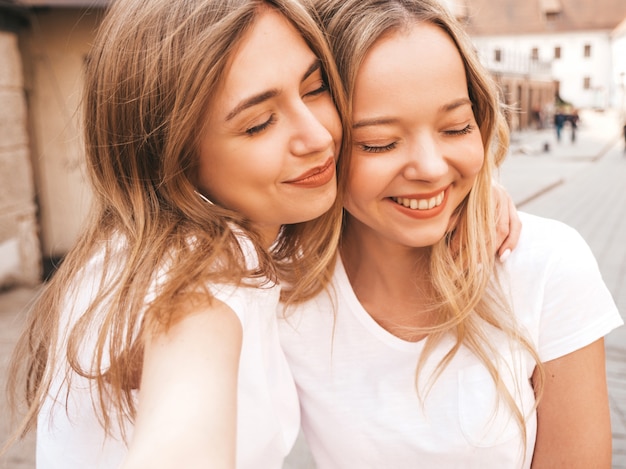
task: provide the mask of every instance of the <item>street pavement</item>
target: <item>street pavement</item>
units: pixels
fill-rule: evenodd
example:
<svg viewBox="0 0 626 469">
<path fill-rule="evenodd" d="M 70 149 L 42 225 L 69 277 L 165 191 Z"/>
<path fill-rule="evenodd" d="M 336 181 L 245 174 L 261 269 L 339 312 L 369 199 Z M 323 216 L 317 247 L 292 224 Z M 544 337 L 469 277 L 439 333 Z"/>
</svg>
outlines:
<svg viewBox="0 0 626 469">
<path fill-rule="evenodd" d="M 626 320 L 626 153 L 619 114 L 610 112 L 602 113 L 588 111 L 582 113 L 576 143 L 570 141 L 570 128 L 566 127 L 560 143 L 555 140 L 554 129 L 517 133 L 512 140 L 511 152 L 501 170 L 500 180 L 512 196 L 519 210 L 563 221 L 578 230 L 590 246 L 596 257 L 605 282 L 611 292 L 621 314 Z M 613 437 L 613 469 L 626 469 L 626 327 L 620 327 L 605 337 L 607 370 Z M 545 143 L 550 147 L 549 153 L 542 150 Z"/>
<path fill-rule="evenodd" d="M 577 229 L 590 245 L 598 261 L 603 277 L 614 297 L 622 316 L 626 318 L 626 158 L 619 116 L 613 112 L 582 111 L 575 142 L 571 141 L 570 127 L 564 129 L 562 141 L 558 143 L 553 128 L 513 133 L 510 153 L 500 169 L 499 180 L 507 188 L 519 210 L 561 220 Z M 607 373 L 613 430 L 613 469 L 626 469 L 626 327 L 622 327 L 606 336 Z M 0 395 L 4 389 L 5 370 L 12 347 L 23 321 L 23 312 L 36 293 L 38 289 L 16 288 L 0 294 Z M 32 436 L 0 459 L 0 469 L 34 469 L 34 440 Z M 315 468 L 301 438 L 285 464 L 284 469 L 311 469 Z M 6 438 L 8 427 L 7 414 L 4 402 L 0 400 L 0 442 Z"/>
</svg>

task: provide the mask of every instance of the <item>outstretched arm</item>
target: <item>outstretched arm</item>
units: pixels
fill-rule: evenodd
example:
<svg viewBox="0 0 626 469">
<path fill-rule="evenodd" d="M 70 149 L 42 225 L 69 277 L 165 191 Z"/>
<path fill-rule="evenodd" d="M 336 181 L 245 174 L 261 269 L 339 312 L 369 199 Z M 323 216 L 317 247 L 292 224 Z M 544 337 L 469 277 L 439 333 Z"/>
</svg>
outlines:
<svg viewBox="0 0 626 469">
<path fill-rule="evenodd" d="M 605 364 L 604 340 L 600 339 L 587 346 L 562 357 L 545 363 L 545 388 L 537 410 L 538 427 L 536 444 L 531 469 L 610 469 L 612 441 Z"/>
<path fill-rule="evenodd" d="M 127 458 L 122 469 L 149 468 L 153 469 L 179 467 L 190 468 L 235 468 L 237 383 L 238 365 L 242 339 L 242 329 L 240 321 L 232 310 L 219 300 L 214 300 L 209 309 L 187 315 L 165 333 L 157 333 L 148 338 L 145 349 L 136 423 Z"/>
</svg>

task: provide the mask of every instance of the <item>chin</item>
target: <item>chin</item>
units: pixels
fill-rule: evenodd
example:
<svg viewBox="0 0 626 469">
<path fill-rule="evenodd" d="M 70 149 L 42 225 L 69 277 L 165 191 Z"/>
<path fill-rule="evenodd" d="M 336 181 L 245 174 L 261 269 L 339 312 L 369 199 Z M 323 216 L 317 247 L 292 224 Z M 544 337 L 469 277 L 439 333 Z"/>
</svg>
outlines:
<svg viewBox="0 0 626 469">
<path fill-rule="evenodd" d="M 444 229 L 438 229 L 430 231 L 421 230 L 415 234 L 415 236 L 407 240 L 407 246 L 417 248 L 424 248 L 432 246 L 440 242 L 445 236 L 448 230 Z"/>
</svg>

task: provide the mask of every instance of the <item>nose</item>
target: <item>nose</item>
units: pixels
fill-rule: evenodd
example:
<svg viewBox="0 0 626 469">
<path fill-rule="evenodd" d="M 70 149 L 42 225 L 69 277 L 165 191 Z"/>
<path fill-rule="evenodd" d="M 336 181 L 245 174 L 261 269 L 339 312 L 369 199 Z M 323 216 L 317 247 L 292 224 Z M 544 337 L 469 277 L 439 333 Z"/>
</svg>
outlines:
<svg viewBox="0 0 626 469">
<path fill-rule="evenodd" d="M 301 103 L 297 110 L 292 118 L 292 124 L 293 134 L 290 141 L 290 149 L 292 153 L 297 156 L 306 156 L 315 153 L 326 151 L 333 146 L 333 137 L 332 122 L 324 113 L 316 113 L 304 103 Z"/>
<path fill-rule="evenodd" d="M 444 176 L 448 171 L 448 164 L 441 147 L 433 136 L 429 135 L 420 135 L 407 149 L 406 162 L 403 169 L 403 174 L 405 178 L 412 180 L 435 181 Z"/>
</svg>

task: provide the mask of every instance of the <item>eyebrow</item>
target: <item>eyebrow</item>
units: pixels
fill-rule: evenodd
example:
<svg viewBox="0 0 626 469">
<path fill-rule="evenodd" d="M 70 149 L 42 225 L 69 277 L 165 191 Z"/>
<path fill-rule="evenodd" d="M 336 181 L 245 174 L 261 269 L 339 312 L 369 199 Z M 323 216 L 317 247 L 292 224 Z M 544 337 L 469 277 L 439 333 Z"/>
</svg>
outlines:
<svg viewBox="0 0 626 469">
<path fill-rule="evenodd" d="M 256 94 L 244 99 L 235 106 L 228 114 L 225 120 L 229 121 L 245 110 L 280 95 L 280 90 L 273 88 Z M 303 75 L 301 81 L 305 81 L 311 75 L 321 68 L 321 64 L 320 60 L 316 58 Z"/>
<path fill-rule="evenodd" d="M 393 118 L 386 118 L 378 118 L 366 119 L 356 122 L 353 126 L 354 129 L 371 126 L 375 126 L 386 125 L 391 124 L 397 122 L 397 119 Z"/>
<path fill-rule="evenodd" d="M 459 99 L 451 102 L 444 105 L 440 107 L 440 111 L 447 112 L 454 110 L 465 105 L 469 105 L 472 106 L 472 101 L 468 98 L 461 98 Z"/>
<path fill-rule="evenodd" d="M 357 122 L 353 125 L 353 129 L 363 128 L 364 127 L 373 126 L 388 125 L 396 123 L 398 121 L 396 118 L 386 117 L 376 117 L 369 119 L 364 119 Z M 472 105 L 472 101 L 467 98 L 462 98 L 443 105 L 438 109 L 442 112 L 449 112 L 465 105 Z"/>
</svg>

